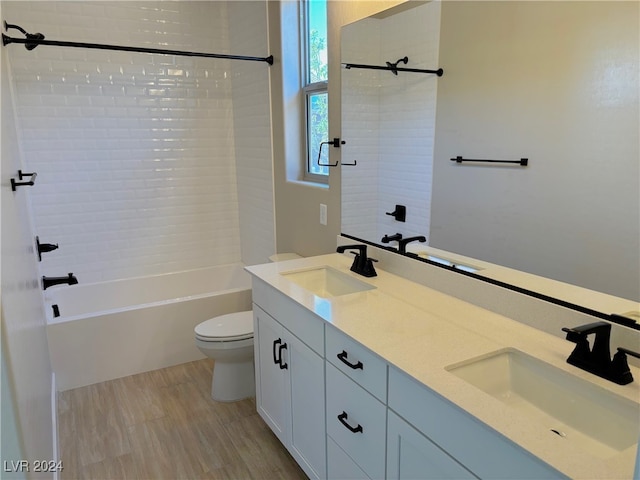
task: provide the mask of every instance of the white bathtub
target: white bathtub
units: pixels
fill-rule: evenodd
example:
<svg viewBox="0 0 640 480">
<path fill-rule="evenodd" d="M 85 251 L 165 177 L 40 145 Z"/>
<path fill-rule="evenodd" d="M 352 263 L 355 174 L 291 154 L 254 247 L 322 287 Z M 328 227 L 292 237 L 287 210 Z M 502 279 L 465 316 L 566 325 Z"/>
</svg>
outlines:
<svg viewBox="0 0 640 480">
<path fill-rule="evenodd" d="M 48 316 L 47 330 L 50 354 L 58 391 L 62 391 L 107 380 L 205 358 L 195 346 L 193 329 L 198 323 L 218 315 L 251 309 L 251 279 L 240 263 L 155 276 L 98 283 L 51 287 L 45 291 Z M 52 305 L 57 305 L 60 316 L 54 317 Z"/>
</svg>

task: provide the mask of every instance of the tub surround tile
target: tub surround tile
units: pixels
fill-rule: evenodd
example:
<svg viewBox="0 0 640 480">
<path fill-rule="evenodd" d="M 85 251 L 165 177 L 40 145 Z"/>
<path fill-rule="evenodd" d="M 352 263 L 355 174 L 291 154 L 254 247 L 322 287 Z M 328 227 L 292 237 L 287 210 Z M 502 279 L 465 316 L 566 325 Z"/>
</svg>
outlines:
<svg viewBox="0 0 640 480">
<path fill-rule="evenodd" d="M 32 52 L 17 46 L 6 49 L 15 86 L 16 122 L 27 171 L 38 171 L 38 188 L 31 191 L 33 222 L 40 237 L 61 245 L 55 253 L 44 256 L 40 267 L 49 274 L 73 271 L 82 283 L 163 273 L 239 261 L 245 256 L 250 263 L 265 261 L 274 250 L 271 149 L 268 67 L 259 63 L 42 46 Z M 122 44 L 222 53 L 239 48 L 257 55 L 267 55 L 266 5 L 262 2 L 176 2 L 171 9 L 161 2 L 84 2 L 88 8 L 57 2 L 7 2 L 3 14 L 28 30 L 42 32 L 50 39 L 113 44 L 114 34 Z M 233 27 L 250 24 L 250 29 Z"/>
</svg>

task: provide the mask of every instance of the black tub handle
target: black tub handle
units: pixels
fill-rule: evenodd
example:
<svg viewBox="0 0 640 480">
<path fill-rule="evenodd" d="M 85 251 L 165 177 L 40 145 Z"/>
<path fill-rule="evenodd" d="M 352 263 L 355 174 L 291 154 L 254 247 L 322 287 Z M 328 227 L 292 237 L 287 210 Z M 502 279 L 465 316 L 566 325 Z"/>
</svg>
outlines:
<svg viewBox="0 0 640 480">
<path fill-rule="evenodd" d="M 348 416 L 346 412 L 343 411 L 337 418 L 342 424 L 344 426 L 353 433 L 361 433 L 363 432 L 363 428 L 359 423 L 356 427 L 352 427 L 347 421 Z"/>
<path fill-rule="evenodd" d="M 360 361 L 354 364 L 348 361 L 347 358 L 348 354 L 344 349 L 341 353 L 337 354 L 337 358 L 342 362 L 348 366 L 353 369 L 362 369 L 363 371 L 363 363 Z"/>
</svg>

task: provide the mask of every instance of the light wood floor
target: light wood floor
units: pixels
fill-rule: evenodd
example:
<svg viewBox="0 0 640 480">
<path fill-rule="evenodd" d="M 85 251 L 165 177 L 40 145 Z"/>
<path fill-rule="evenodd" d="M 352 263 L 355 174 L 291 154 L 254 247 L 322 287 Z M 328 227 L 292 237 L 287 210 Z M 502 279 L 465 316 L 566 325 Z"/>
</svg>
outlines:
<svg viewBox="0 0 640 480">
<path fill-rule="evenodd" d="M 63 465 L 62 480 L 84 479 L 307 479 L 305 475 L 257 413 L 254 399 L 231 403 L 218 403 L 210 398 L 212 359 L 198 361 L 88 386 L 60 393 L 58 400 L 58 418 L 60 449 Z"/>
</svg>

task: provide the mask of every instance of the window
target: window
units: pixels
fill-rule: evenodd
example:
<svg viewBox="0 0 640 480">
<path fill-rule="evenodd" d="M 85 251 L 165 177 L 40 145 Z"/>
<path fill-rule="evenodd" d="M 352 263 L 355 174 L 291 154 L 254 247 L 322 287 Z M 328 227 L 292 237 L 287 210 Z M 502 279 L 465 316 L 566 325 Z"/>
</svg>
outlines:
<svg viewBox="0 0 640 480">
<path fill-rule="evenodd" d="M 327 91 L 328 73 L 327 46 L 327 20 L 326 7 L 327 0 L 301 0 L 303 15 L 303 56 L 304 78 L 303 93 L 306 123 L 306 160 L 305 179 L 314 181 L 327 182 L 329 171 L 328 166 L 318 166 L 318 159 L 321 143 L 328 141 L 328 95 Z M 324 145 L 321 156 L 319 160 L 321 164 L 328 164 L 328 145 Z"/>
</svg>

